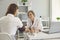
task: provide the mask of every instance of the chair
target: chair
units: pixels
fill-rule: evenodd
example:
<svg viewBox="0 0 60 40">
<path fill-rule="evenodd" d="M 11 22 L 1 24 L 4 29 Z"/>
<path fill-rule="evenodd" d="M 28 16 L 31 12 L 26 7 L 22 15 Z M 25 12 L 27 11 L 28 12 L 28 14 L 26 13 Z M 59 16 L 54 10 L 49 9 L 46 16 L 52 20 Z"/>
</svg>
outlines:
<svg viewBox="0 0 60 40">
<path fill-rule="evenodd" d="M 0 40 L 12 40 L 11 36 L 9 34 L 5 33 L 0 33 Z"/>
</svg>

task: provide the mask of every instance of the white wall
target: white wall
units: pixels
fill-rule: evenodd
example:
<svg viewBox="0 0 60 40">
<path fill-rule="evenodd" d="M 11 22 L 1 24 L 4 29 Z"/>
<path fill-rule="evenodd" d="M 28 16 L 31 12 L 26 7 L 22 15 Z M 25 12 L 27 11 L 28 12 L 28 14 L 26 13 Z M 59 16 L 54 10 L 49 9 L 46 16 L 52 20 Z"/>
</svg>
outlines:
<svg viewBox="0 0 60 40">
<path fill-rule="evenodd" d="M 48 17 L 49 17 L 50 9 L 49 4 L 49 0 L 32 0 L 32 10 L 33 10 L 39 18 L 40 15 L 45 18 Z"/>
<path fill-rule="evenodd" d="M 31 9 L 35 12 L 38 17 L 40 16 L 44 17 L 48 17 L 49 15 L 49 10 L 50 12 L 49 7 L 49 0 L 32 0 L 32 1 Z M 0 16 L 1 18 L 4 14 L 5 16 L 6 10 L 7 8 L 10 3 L 17 3 L 17 0 L 1 0 L 0 3 Z M 30 0 L 30 1 L 31 1 L 31 0 Z"/>
<path fill-rule="evenodd" d="M 52 3 L 52 21 L 57 21 L 57 19 L 55 18 L 60 17 L 60 0 L 53 0 L 51 1 Z"/>
<path fill-rule="evenodd" d="M 7 10 L 8 5 L 11 3 L 17 3 L 17 0 L 0 0 L 0 17 L 4 16 Z"/>
<path fill-rule="evenodd" d="M 60 17 L 60 0 L 50 0 L 50 21 L 51 19 L 50 31 L 48 32 L 52 33 L 56 32 L 60 32 L 60 22 L 56 20 L 56 17 Z"/>
</svg>

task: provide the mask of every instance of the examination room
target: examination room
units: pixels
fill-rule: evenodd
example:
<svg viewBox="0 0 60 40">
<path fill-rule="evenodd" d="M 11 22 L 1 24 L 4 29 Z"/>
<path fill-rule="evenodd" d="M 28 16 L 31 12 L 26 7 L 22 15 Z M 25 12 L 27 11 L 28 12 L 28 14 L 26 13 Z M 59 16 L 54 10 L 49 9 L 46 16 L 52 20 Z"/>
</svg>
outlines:
<svg viewBox="0 0 60 40">
<path fill-rule="evenodd" d="M 0 0 L 0 40 L 60 40 L 60 0 Z"/>
</svg>

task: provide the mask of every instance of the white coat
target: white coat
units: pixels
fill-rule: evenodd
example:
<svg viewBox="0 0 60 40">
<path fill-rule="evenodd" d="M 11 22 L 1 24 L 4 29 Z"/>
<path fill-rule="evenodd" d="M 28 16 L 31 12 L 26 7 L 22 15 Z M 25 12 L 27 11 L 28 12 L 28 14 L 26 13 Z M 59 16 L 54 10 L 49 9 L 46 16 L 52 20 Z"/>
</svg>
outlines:
<svg viewBox="0 0 60 40">
<path fill-rule="evenodd" d="M 35 18 L 34 21 L 33 25 L 32 22 L 29 18 L 27 22 L 27 27 L 35 27 L 33 28 L 42 30 L 42 22 L 39 18 Z"/>
<path fill-rule="evenodd" d="M 21 21 L 18 17 L 14 17 L 14 15 L 10 14 L 8 14 L 8 15 L 1 18 L 0 19 L 0 30 L 1 32 L 5 32 L 12 35 L 15 35 L 16 32 L 18 27 L 20 27 L 20 29 L 23 25 Z"/>
</svg>

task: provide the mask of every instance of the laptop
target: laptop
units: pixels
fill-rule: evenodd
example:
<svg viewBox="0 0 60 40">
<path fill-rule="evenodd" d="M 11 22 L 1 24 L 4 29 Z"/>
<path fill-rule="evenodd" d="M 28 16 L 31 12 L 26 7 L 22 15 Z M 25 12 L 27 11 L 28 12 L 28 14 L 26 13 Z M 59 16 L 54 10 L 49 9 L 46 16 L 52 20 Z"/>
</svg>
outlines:
<svg viewBox="0 0 60 40">
<path fill-rule="evenodd" d="M 49 34 L 58 33 L 60 33 L 60 22 L 51 22 L 51 26 L 49 30 Z"/>
</svg>

